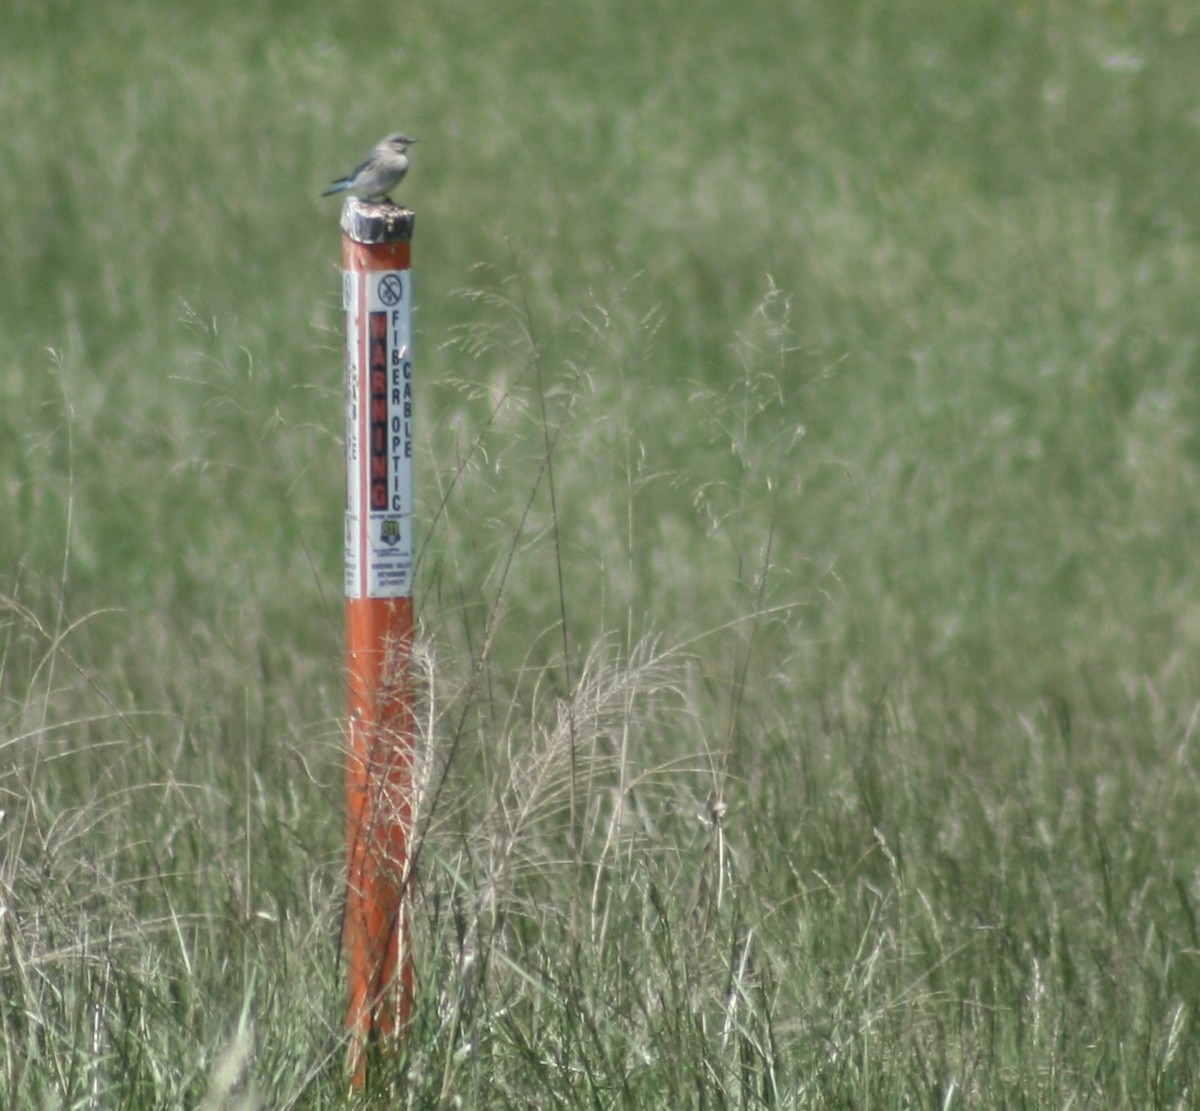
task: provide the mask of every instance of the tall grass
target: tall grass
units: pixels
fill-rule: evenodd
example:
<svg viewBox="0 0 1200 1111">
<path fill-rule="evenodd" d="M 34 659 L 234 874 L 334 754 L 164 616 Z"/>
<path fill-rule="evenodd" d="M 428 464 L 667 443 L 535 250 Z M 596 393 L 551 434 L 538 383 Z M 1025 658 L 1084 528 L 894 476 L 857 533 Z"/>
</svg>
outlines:
<svg viewBox="0 0 1200 1111">
<path fill-rule="evenodd" d="M 0 46 L 0 158 L 0 568 L 0 1105 L 18 1107 L 646 1106 L 1189 1107 L 1196 1099 L 1200 872 L 1196 851 L 1199 604 L 1191 559 L 1200 491 L 1196 56 L 1200 22 L 1182 3 L 789 4 L 640 6 L 618 0 L 600 7 L 440 5 L 427 11 L 128 4 L 72 8 L 16 3 Z M 402 1052 L 376 1061 L 367 1093 L 346 1093 L 338 932 L 341 891 L 341 352 L 336 216 L 315 194 L 379 135 L 400 125 L 422 139 L 404 197 L 417 211 L 422 779 L 416 1021 Z"/>
</svg>

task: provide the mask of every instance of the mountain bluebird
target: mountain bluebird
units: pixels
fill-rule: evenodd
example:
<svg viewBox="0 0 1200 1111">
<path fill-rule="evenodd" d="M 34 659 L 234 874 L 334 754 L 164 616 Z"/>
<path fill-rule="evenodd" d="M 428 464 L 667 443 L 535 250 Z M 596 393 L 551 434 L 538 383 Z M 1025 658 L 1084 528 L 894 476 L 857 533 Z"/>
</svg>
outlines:
<svg viewBox="0 0 1200 1111">
<path fill-rule="evenodd" d="M 416 140 L 396 132 L 381 140 L 362 163 L 347 175 L 333 182 L 330 188 L 323 192 L 322 197 L 341 192 L 350 192 L 366 200 L 379 197 L 389 203 L 393 203 L 387 193 L 402 181 L 409 168 L 409 160 L 406 151 Z"/>
</svg>

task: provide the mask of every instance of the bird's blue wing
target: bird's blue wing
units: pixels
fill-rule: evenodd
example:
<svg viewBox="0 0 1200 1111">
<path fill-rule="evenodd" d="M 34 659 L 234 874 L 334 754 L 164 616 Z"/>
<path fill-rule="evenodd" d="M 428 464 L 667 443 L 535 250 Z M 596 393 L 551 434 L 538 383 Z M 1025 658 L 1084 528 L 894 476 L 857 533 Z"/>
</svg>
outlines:
<svg viewBox="0 0 1200 1111">
<path fill-rule="evenodd" d="M 369 158 L 361 162 L 349 173 L 331 182 L 331 186 L 345 188 L 362 172 L 369 166 L 371 159 Z"/>
</svg>

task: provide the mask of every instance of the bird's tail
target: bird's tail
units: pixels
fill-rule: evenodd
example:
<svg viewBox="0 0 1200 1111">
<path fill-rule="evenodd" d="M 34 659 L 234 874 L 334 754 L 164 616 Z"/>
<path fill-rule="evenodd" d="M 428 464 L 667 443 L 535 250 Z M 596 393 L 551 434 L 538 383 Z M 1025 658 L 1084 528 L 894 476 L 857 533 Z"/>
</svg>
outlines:
<svg viewBox="0 0 1200 1111">
<path fill-rule="evenodd" d="M 344 191 L 349 188 L 350 181 L 347 177 L 333 182 L 329 188 L 322 192 L 321 196 L 323 197 L 332 195 Z"/>
</svg>

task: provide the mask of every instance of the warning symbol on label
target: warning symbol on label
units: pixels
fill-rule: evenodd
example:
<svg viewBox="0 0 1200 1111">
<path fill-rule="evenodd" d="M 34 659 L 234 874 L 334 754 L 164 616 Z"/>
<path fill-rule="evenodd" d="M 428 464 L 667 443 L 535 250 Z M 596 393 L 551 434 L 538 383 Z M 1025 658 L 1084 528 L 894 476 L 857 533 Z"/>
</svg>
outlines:
<svg viewBox="0 0 1200 1111">
<path fill-rule="evenodd" d="M 380 299 L 386 306 L 393 306 L 399 303 L 403 297 L 403 286 L 400 278 L 395 272 L 389 272 L 379 281 L 378 294 Z"/>
</svg>

